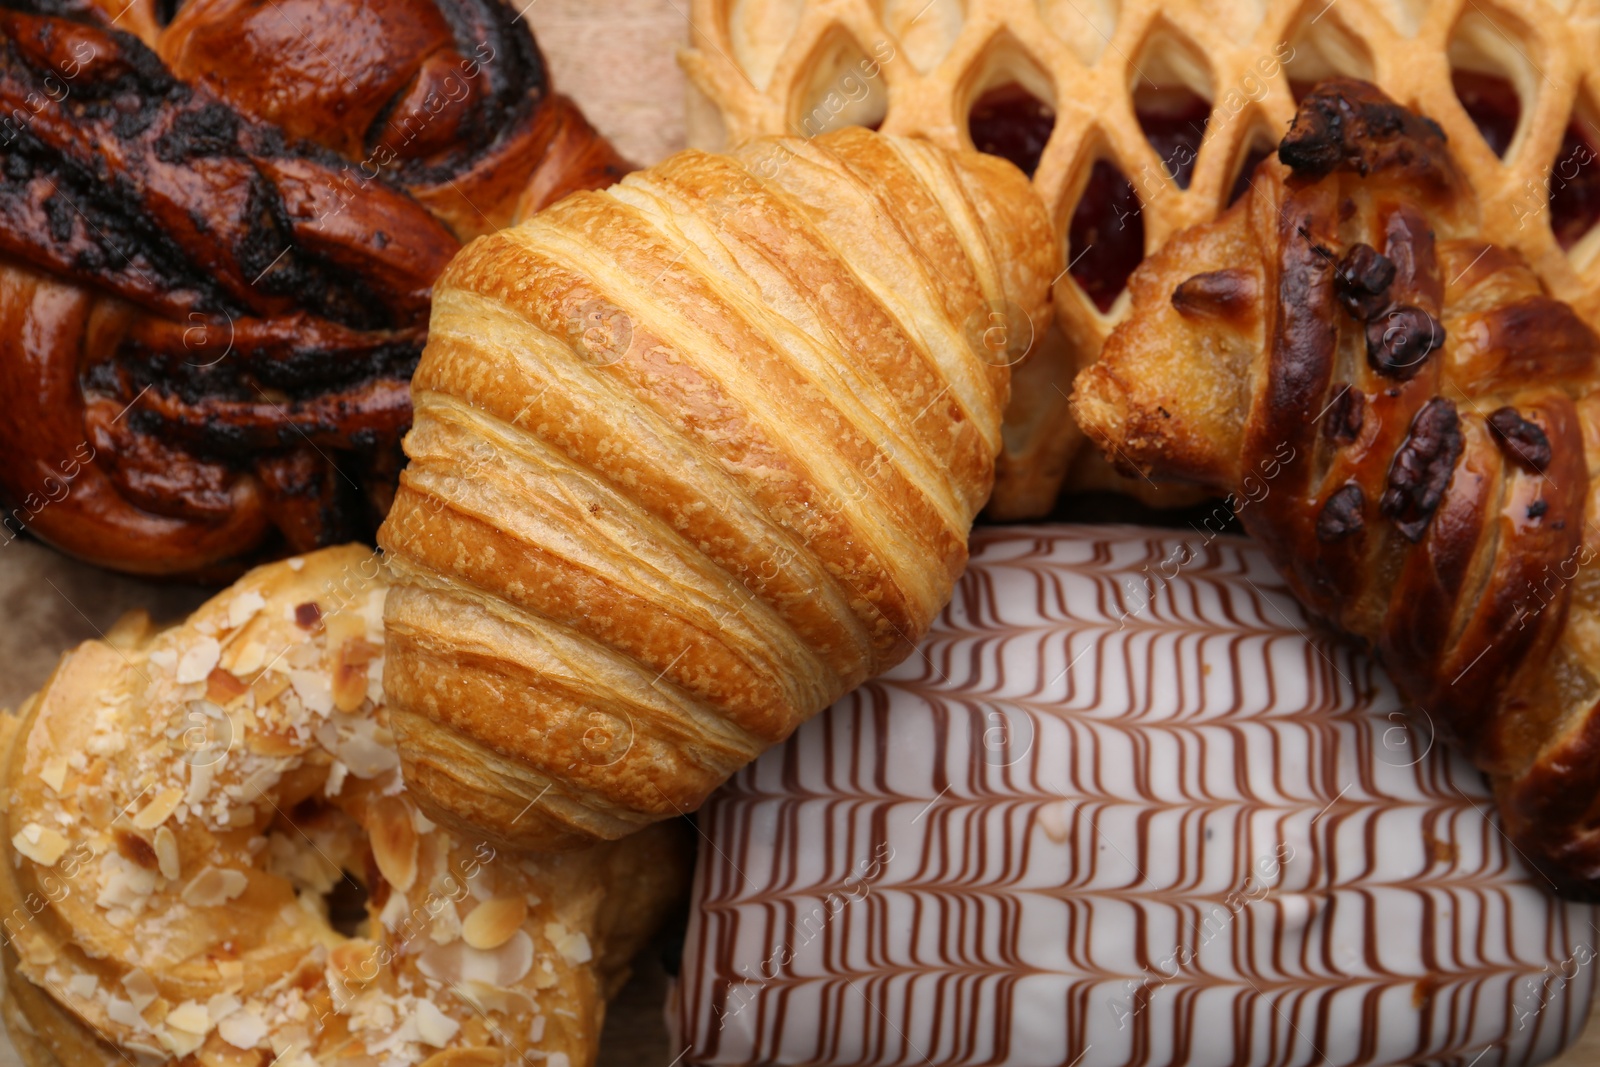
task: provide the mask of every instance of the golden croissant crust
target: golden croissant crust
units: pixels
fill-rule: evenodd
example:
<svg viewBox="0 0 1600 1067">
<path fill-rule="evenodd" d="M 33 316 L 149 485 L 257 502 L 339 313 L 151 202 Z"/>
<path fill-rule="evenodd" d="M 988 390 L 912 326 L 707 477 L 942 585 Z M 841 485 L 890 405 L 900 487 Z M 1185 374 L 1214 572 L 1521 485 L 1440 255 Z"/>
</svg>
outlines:
<svg viewBox="0 0 1600 1067">
<path fill-rule="evenodd" d="M 352 544 L 257 568 L 176 627 L 157 632 L 140 616 L 69 653 L 20 717 L 0 717 L 6 737 L 0 779 L 7 801 L 0 880 L 8 1030 L 28 1067 L 100 1067 L 125 1060 L 241 1067 L 347 1062 L 508 1064 L 524 1059 L 588 1067 L 597 1049 L 606 998 L 625 978 L 628 960 L 682 899 L 689 871 L 680 827 L 664 825 L 628 840 L 569 855 L 532 857 L 498 850 L 477 836 L 456 836 L 423 818 L 403 787 L 380 684 L 385 577 L 372 550 Z"/>
<path fill-rule="evenodd" d="M 1110 339 L 1099 364 L 1080 375 L 1073 398 L 1074 415 L 1111 458 L 1152 477 L 1183 479 L 1231 494 L 1235 509 L 1310 608 L 1373 646 L 1402 690 L 1494 780 L 1504 822 L 1524 855 L 1567 891 L 1593 895 L 1600 880 L 1600 586 L 1590 565 L 1600 547 L 1592 485 L 1600 459 L 1600 341 L 1568 306 L 1550 298 L 1522 259 L 1481 239 L 1475 205 L 1436 127 L 1361 82 L 1326 82 L 1305 99 L 1277 157 L 1257 170 L 1252 193 L 1217 222 L 1181 233 L 1133 276 L 1133 315 Z"/>
<path fill-rule="evenodd" d="M 603 192 L 576 195 L 515 228 L 477 240 L 452 262 L 437 285 L 428 345 L 412 385 L 417 420 L 405 443 L 411 462 L 380 538 L 398 580 L 389 604 L 387 690 L 409 785 L 438 816 L 523 845 L 553 849 L 622 834 L 695 807 L 728 775 L 848 689 L 909 655 L 966 563 L 966 533 L 991 488 L 1010 371 L 1044 317 L 1055 248 L 1048 216 L 1021 173 L 1004 161 L 852 129 L 817 138 L 756 140 L 728 157 L 686 151 Z"/>
</svg>

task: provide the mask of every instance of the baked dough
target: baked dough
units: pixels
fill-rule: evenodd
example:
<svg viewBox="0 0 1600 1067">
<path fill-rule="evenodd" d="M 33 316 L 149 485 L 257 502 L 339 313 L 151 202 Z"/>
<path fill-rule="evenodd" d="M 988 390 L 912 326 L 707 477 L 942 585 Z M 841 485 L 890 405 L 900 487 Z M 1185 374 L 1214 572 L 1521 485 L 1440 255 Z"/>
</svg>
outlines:
<svg viewBox="0 0 1600 1067">
<path fill-rule="evenodd" d="M 1018 141 L 1044 141 L 1033 178 L 1064 241 L 1052 298 L 1062 334 L 1018 368 L 991 514 L 1004 519 L 1048 515 L 1060 489 L 1114 488 L 1163 505 L 1182 501 L 1178 487 L 1115 477 L 1067 415 L 1067 394 L 1076 371 L 1096 359 L 1105 338 L 1130 309 L 1119 278 L 1097 269 L 1108 246 L 1133 245 L 1108 264 L 1126 269 L 1184 228 L 1210 220 L 1230 203 L 1255 160 L 1274 146 L 1294 114 L 1298 92 L 1336 74 L 1366 79 L 1440 124 L 1481 206 L 1485 236 L 1524 255 L 1555 296 L 1575 303 L 1590 324 L 1600 322 L 1600 236 L 1585 223 L 1570 253 L 1556 233 L 1574 222 L 1546 190 L 1592 183 L 1600 135 L 1594 103 L 1600 99 L 1600 8 L 1591 0 L 1426 0 L 1218 2 L 1159 0 L 691 0 L 692 47 L 681 58 L 690 82 L 690 144 L 707 149 L 762 134 L 819 132 L 847 122 L 871 123 L 888 133 L 926 137 L 948 147 L 974 147 L 974 107 L 995 90 L 1019 90 L 1043 107 L 1054 122 Z M 1485 100 L 1452 84 L 1460 76 L 1487 82 L 1505 100 Z M 1103 173 L 1109 165 L 1127 181 L 1133 200 L 1112 201 Z M 1065 238 L 1084 199 L 1100 199 L 1075 243 Z M 1116 300 L 1102 310 L 1080 280 Z"/>
<path fill-rule="evenodd" d="M 386 690 L 408 783 L 433 817 L 531 848 L 568 848 L 692 810 L 731 773 L 851 687 L 909 655 L 965 564 L 968 527 L 990 493 L 1010 370 L 1042 321 L 1055 250 L 1045 210 L 1019 170 L 994 158 L 851 129 L 821 137 L 755 140 L 727 157 L 688 150 L 601 193 L 578 193 L 522 225 L 477 240 L 452 262 L 437 285 L 428 346 L 412 384 L 416 421 L 404 444 L 411 461 L 380 537 L 397 580 L 388 605 Z"/>
<path fill-rule="evenodd" d="M 1505 826 L 1526 858 L 1567 891 L 1593 896 L 1600 887 L 1600 587 L 1592 565 L 1600 546 L 1594 474 L 1600 467 L 1600 340 L 1571 307 L 1552 298 L 1522 257 L 1484 239 L 1477 203 L 1436 125 L 1398 106 L 1367 83 L 1335 79 L 1306 98 L 1275 160 L 1260 169 L 1252 193 L 1216 222 L 1181 233 L 1134 275 L 1132 315 L 1112 335 L 1099 362 L 1080 376 L 1073 397 L 1073 414 L 1108 456 L 1149 477 L 1189 481 L 1230 495 L 1234 509 L 1312 611 L 1371 644 L 1401 689 L 1493 779 Z"/>
<path fill-rule="evenodd" d="M 259 568 L 176 627 L 157 632 L 141 614 L 68 654 L 20 717 L 0 716 L 8 740 L 0 777 L 7 803 L 0 869 L 8 1030 L 27 1067 L 100 1067 L 182 1061 L 212 1067 L 354 1063 L 477 1067 L 528 1061 L 584 1067 L 594 1059 L 607 995 L 621 982 L 630 956 L 683 897 L 689 866 L 681 827 L 663 825 L 619 843 L 560 857 L 523 857 L 431 825 L 403 789 L 380 686 L 385 578 L 371 549 L 347 545 Z M 368 894 L 364 909 L 347 893 L 359 885 Z"/>
<path fill-rule="evenodd" d="M 566 98 L 552 92 L 540 53 L 518 11 L 500 0 L 330 0 L 259 4 L 248 0 L 77 0 L 9 5 L 0 14 L 0 394 L 31 398 L 0 411 L 0 496 L 10 537 L 25 530 L 88 562 L 133 573 L 231 579 L 260 560 L 371 536 L 389 505 L 410 413 L 407 382 L 425 339 L 430 284 L 465 239 L 508 224 L 573 189 L 606 186 L 630 168 Z"/>
</svg>

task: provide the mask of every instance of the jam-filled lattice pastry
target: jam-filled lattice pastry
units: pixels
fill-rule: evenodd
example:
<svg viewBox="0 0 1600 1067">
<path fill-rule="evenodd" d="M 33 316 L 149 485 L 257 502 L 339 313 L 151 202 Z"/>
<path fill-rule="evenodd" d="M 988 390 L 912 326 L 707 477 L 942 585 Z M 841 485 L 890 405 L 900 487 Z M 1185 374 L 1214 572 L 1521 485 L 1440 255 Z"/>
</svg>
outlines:
<svg viewBox="0 0 1600 1067">
<path fill-rule="evenodd" d="M 1016 335 L 991 328 L 1001 308 L 1043 319 L 1055 248 L 1045 211 L 1023 174 L 1005 160 L 851 128 L 816 138 L 760 138 L 725 156 L 685 151 L 604 191 L 574 194 L 524 223 L 477 240 L 449 265 L 436 288 L 429 340 L 411 387 L 416 414 L 396 502 L 378 536 L 397 580 L 388 604 L 386 690 L 409 785 L 434 817 L 530 847 L 555 848 L 615 837 L 696 807 L 730 774 L 850 688 L 909 655 L 965 565 L 967 531 L 991 489 Z"/>
<path fill-rule="evenodd" d="M 0 782 L 7 800 L 1 869 L 7 1030 L 27 1067 L 180 1063 L 209 1067 L 306 1067 L 329 1063 L 588 1066 L 595 1056 L 607 995 L 621 984 L 630 957 L 681 899 L 688 872 L 680 827 L 658 826 L 622 842 L 556 858 L 501 852 L 478 837 L 452 834 L 424 819 L 403 786 L 380 684 L 385 579 L 370 549 L 346 545 L 258 568 L 179 625 L 159 632 L 138 616 L 68 654 L 20 716 L 0 719 L 7 736 Z"/>
<path fill-rule="evenodd" d="M 1183 480 L 1233 495 L 1240 517 L 1312 611 L 1372 644 L 1398 684 L 1493 780 L 1504 823 L 1524 855 L 1570 892 L 1600 893 L 1600 594 L 1594 472 L 1600 469 L 1600 340 L 1571 307 L 1552 298 L 1520 256 L 1485 239 L 1476 201 L 1436 125 L 1409 112 L 1366 83 L 1334 79 L 1309 94 L 1273 160 L 1258 170 L 1251 193 L 1218 221 L 1179 234 L 1132 277 L 1132 315 L 1110 338 L 1100 361 L 1080 376 L 1073 398 L 1074 415 L 1109 455 L 1153 478 Z"/>
<path fill-rule="evenodd" d="M 1067 415 L 1067 394 L 1076 371 L 1094 360 L 1111 329 L 1129 310 L 1123 284 L 1140 259 L 1180 229 L 1209 220 L 1248 189 L 1249 174 L 1280 138 L 1308 86 L 1338 74 L 1370 80 L 1439 123 L 1481 205 L 1485 236 L 1524 255 L 1556 296 L 1576 303 L 1587 322 L 1600 321 L 1600 238 L 1587 239 L 1600 212 L 1600 81 L 1591 67 L 1600 46 L 1600 26 L 1591 3 L 1359 0 L 1253 3 L 1177 3 L 1159 0 L 694 0 L 695 47 L 682 61 L 692 83 L 690 141 L 704 148 L 758 134 L 819 132 L 852 122 L 1005 155 L 1031 173 L 1062 239 L 1053 300 L 1060 328 L 1018 368 L 991 513 L 1002 518 L 1044 515 L 1064 482 L 1083 489 L 1107 485 L 1110 473 Z M 1134 478 L 1114 484 L 1156 502 L 1173 502 L 1175 489 Z"/>
<path fill-rule="evenodd" d="M 238 0 L 86 0 L 80 4 L 10 3 L 0 19 L 0 392 L 12 399 L 0 416 L 0 496 L 10 534 L 25 529 L 77 556 L 108 567 L 147 574 L 229 573 L 255 558 L 370 536 L 390 501 L 410 412 L 406 384 L 425 338 L 431 283 L 464 239 L 507 224 L 571 190 L 609 184 L 627 168 L 566 99 L 551 92 L 541 55 L 516 10 L 500 0 L 350 0 L 249 3 Z"/>
</svg>

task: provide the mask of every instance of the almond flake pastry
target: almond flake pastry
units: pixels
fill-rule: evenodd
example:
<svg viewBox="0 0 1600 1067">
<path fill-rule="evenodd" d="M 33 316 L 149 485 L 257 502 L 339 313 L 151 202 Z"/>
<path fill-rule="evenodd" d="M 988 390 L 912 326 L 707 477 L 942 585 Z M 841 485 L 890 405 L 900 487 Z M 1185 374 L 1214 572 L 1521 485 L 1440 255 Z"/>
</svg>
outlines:
<svg viewBox="0 0 1600 1067">
<path fill-rule="evenodd" d="M 690 142 L 701 148 L 777 132 L 812 135 L 852 123 L 1008 156 L 1032 176 L 1062 236 L 1061 272 L 1052 290 L 1059 325 L 1016 370 L 991 514 L 1004 519 L 1049 513 L 1061 487 L 1118 487 L 1156 503 L 1180 503 L 1173 488 L 1116 476 L 1083 441 L 1066 408 L 1072 380 L 1129 310 L 1124 284 L 1141 259 L 1179 230 L 1209 220 L 1246 190 L 1255 167 L 1277 144 L 1309 86 L 1334 75 L 1362 78 L 1438 124 L 1482 207 L 1485 237 L 1524 256 L 1554 296 L 1572 303 L 1589 323 L 1600 323 L 1600 241 L 1594 225 L 1600 214 L 1600 81 L 1592 62 L 1600 48 L 1600 7 L 1591 0 L 1189 0 L 693 0 L 694 47 L 681 59 L 692 84 Z"/>
<path fill-rule="evenodd" d="M 28 1067 L 187 1062 L 212 1067 L 312 1064 L 489 1067 L 519 1060 L 542 1067 L 582 1067 L 594 1059 L 607 995 L 625 978 L 625 962 L 681 897 L 686 870 L 673 826 L 653 828 L 617 844 L 557 857 L 517 856 L 436 828 L 405 794 L 382 697 L 382 613 L 388 585 L 371 550 L 353 544 L 258 568 L 178 626 L 158 631 L 139 613 L 68 654 L 19 717 L 5 716 L 6 861 L 0 868 L 5 935 L 5 1022 Z"/>
</svg>

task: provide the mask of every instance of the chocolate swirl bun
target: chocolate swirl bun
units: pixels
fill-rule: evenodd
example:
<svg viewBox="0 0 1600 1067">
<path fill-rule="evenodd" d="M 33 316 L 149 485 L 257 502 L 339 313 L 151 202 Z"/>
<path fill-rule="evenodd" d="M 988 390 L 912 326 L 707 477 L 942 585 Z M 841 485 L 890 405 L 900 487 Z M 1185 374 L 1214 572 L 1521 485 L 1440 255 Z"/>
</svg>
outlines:
<svg viewBox="0 0 1600 1067">
<path fill-rule="evenodd" d="M 225 573 L 249 559 L 370 535 L 391 498 L 410 410 L 407 383 L 425 340 L 432 282 L 464 240 L 502 227 L 575 189 L 609 185 L 628 168 L 567 100 L 551 93 L 540 51 L 513 8 L 493 0 L 289 0 L 264 6 L 240 0 L 190 0 L 171 15 L 170 5 L 69 0 L 0 12 L 0 389 L 21 400 L 0 414 L 0 494 L 12 534 L 26 528 L 72 554 L 119 570 L 155 574 Z"/>
<path fill-rule="evenodd" d="M 1522 259 L 1481 239 L 1476 208 L 1438 128 L 1362 82 L 1326 82 L 1305 99 L 1277 157 L 1258 170 L 1251 195 L 1217 222 L 1182 233 L 1134 276 L 1134 316 L 1113 334 L 1100 364 L 1079 376 L 1073 411 L 1108 456 L 1149 475 L 1187 480 L 1232 493 L 1234 506 L 1306 605 L 1374 647 L 1407 697 L 1422 706 L 1493 779 L 1506 827 L 1527 857 L 1568 890 L 1592 897 L 1600 887 L 1600 589 L 1591 563 L 1600 549 L 1590 478 L 1600 461 L 1600 341 L 1568 306 L 1550 298 Z"/>
</svg>

